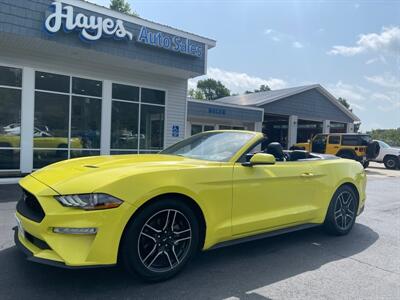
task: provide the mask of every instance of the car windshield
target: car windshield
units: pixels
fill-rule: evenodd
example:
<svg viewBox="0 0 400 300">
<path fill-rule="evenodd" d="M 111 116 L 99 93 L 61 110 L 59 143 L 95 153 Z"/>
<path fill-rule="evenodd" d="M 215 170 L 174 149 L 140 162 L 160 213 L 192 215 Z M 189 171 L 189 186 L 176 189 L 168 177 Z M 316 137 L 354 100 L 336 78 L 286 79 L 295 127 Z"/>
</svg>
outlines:
<svg viewBox="0 0 400 300">
<path fill-rule="evenodd" d="M 386 143 L 382 141 L 379 141 L 380 147 L 383 148 L 390 148 L 390 146 Z"/>
<path fill-rule="evenodd" d="M 245 132 L 239 132 L 233 131 L 231 132 L 208 132 L 195 135 L 172 146 L 161 152 L 161 154 L 165 154 L 176 155 L 203 160 L 216 161 L 224 162 L 229 160 L 248 142 L 255 136 L 255 133 Z"/>
</svg>

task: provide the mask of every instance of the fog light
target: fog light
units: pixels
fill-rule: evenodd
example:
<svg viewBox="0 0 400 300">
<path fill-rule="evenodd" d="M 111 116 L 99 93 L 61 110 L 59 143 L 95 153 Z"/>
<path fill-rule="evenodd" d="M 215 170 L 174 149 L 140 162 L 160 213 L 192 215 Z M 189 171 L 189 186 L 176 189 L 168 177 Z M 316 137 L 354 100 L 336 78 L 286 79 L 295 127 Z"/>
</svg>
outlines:
<svg viewBox="0 0 400 300">
<path fill-rule="evenodd" d="M 97 232 L 97 228 L 90 227 L 88 228 L 76 228 L 58 227 L 54 227 L 53 230 L 54 233 L 67 234 L 96 234 Z"/>
</svg>

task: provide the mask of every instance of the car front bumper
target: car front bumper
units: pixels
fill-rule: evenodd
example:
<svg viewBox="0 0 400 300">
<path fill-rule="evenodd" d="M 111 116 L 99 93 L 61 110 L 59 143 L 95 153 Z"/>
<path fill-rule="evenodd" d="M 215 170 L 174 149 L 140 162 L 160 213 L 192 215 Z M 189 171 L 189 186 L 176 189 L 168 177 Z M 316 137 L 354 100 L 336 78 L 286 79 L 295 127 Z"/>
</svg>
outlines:
<svg viewBox="0 0 400 300">
<path fill-rule="evenodd" d="M 81 209 L 64 207 L 54 198 L 57 193 L 33 177 L 29 176 L 21 182 L 21 187 L 36 199 L 35 205 L 39 204 L 43 211 L 43 215 L 39 219 L 20 203 L 27 200 L 22 198 L 17 206 L 16 216 L 18 225 L 15 231 L 14 238 L 17 246 L 28 256 L 28 260 L 68 268 L 102 266 L 111 266 L 117 263 L 119 244 L 125 227 L 134 211 L 133 207 L 125 202 L 117 208 L 103 210 L 87 211 Z M 52 230 L 57 227 L 68 228 L 96 228 L 97 232 L 93 234 L 74 234 L 56 233 Z"/>
</svg>

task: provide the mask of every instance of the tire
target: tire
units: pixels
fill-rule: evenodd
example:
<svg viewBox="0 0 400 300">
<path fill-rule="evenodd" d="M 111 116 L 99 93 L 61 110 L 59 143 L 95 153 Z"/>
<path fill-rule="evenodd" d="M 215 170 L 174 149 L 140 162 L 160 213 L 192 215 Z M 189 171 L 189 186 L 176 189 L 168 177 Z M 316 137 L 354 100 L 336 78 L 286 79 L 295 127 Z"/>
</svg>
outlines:
<svg viewBox="0 0 400 300">
<path fill-rule="evenodd" d="M 178 274 L 196 253 L 199 247 L 199 223 L 194 212 L 180 199 L 165 198 L 147 206 L 134 218 L 125 231 L 121 247 L 120 257 L 123 265 L 128 272 L 138 276 L 145 281 L 154 282 L 166 280 Z"/>
<path fill-rule="evenodd" d="M 368 144 L 366 154 L 368 159 L 374 159 L 379 155 L 380 147 L 379 143 L 377 141 L 373 141 Z"/>
<path fill-rule="evenodd" d="M 368 168 L 369 165 L 369 161 L 364 161 L 362 164 L 364 169 Z"/>
<path fill-rule="evenodd" d="M 394 156 L 385 156 L 383 161 L 386 168 L 389 169 L 396 169 L 400 167 L 400 163 L 398 158 Z"/>
<path fill-rule="evenodd" d="M 337 189 L 331 200 L 327 213 L 323 226 L 326 232 L 330 234 L 339 236 L 348 234 L 350 232 L 354 225 L 357 214 L 358 206 L 358 198 L 353 190 L 350 186 L 344 185 Z"/>
</svg>

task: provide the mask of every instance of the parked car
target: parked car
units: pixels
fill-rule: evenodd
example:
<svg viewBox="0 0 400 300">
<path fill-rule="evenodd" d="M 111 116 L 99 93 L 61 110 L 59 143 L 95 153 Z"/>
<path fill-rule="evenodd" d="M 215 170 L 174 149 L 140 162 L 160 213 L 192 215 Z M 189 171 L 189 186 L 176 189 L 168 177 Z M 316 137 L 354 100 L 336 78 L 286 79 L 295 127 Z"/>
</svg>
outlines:
<svg viewBox="0 0 400 300">
<path fill-rule="evenodd" d="M 120 262 L 130 271 L 149 281 L 165 280 L 178 273 L 200 249 L 205 250 L 310 227 L 322 225 L 330 234 L 344 235 L 350 232 L 357 216 L 364 210 L 366 179 L 365 171 L 359 163 L 329 155 L 311 154 L 305 151 L 284 151 L 279 143 L 270 143 L 265 150 L 261 148 L 265 139 L 262 133 L 226 130 L 200 133 L 178 143 L 157 154 L 103 156 L 74 159 L 53 164 L 35 172 L 19 181 L 25 195 L 17 204 L 15 236 L 16 244 L 28 255 L 29 260 L 61 267 L 76 268 L 99 266 L 111 266 Z"/>
<path fill-rule="evenodd" d="M 399 169 L 400 167 L 400 148 L 395 148 L 390 146 L 386 143 L 382 141 L 378 140 L 375 142 L 379 143 L 380 148 L 378 156 L 374 159 L 372 160 L 379 163 L 383 163 L 387 169 Z"/>
<path fill-rule="evenodd" d="M 298 143 L 292 146 L 291 149 L 301 149 L 316 153 L 331 154 L 342 158 L 351 159 L 358 161 L 366 168 L 369 164 L 369 161 L 375 159 L 379 153 L 379 143 L 375 141 L 367 134 L 353 133 L 332 133 L 328 134 L 317 134 L 312 140 L 305 143 Z"/>
</svg>

